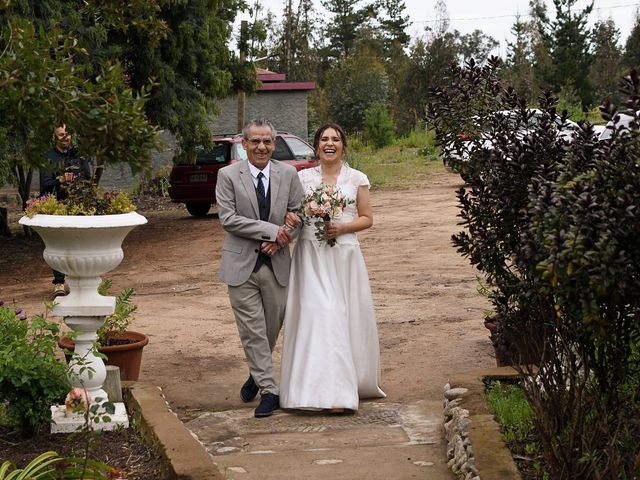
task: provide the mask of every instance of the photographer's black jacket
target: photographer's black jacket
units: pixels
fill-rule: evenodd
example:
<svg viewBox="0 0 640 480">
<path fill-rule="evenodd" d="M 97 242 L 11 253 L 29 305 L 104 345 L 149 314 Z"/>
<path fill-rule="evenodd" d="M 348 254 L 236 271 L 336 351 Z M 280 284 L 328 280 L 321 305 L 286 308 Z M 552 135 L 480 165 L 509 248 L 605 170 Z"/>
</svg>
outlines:
<svg viewBox="0 0 640 480">
<path fill-rule="evenodd" d="M 77 154 L 77 148 L 72 146 L 63 152 L 61 152 L 54 147 L 49 150 L 44 154 L 54 167 L 53 171 L 41 169 L 40 175 L 41 194 L 55 194 L 58 200 L 64 200 L 67 196 L 65 189 L 61 187 L 58 177 L 65 172 L 73 172 L 79 181 L 91 179 L 91 170 L 88 162 Z"/>
</svg>

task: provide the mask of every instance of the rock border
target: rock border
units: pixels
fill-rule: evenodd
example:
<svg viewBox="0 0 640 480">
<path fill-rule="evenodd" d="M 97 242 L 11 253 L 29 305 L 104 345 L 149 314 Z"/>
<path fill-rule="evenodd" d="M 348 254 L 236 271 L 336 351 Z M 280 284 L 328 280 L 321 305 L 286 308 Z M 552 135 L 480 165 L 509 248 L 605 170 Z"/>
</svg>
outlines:
<svg viewBox="0 0 640 480">
<path fill-rule="evenodd" d="M 454 474 L 465 480 L 521 480 L 521 476 L 512 458 L 509 450 L 501 439 L 499 426 L 487 408 L 484 379 L 512 379 L 518 377 L 517 371 L 511 367 L 499 367 L 470 373 L 452 375 L 444 388 L 444 415 L 448 465 Z"/>
</svg>

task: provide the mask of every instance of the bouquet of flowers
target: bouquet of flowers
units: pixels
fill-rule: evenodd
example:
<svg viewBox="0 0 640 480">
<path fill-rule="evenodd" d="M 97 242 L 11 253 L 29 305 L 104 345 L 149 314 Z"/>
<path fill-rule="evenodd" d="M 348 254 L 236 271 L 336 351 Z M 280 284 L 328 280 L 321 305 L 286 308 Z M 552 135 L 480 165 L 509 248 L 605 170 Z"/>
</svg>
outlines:
<svg viewBox="0 0 640 480">
<path fill-rule="evenodd" d="M 324 184 L 321 184 L 304 197 L 301 208 L 299 212 L 305 225 L 310 225 L 313 219 L 320 219 L 324 222 L 314 222 L 316 229 L 315 235 L 319 242 L 326 241 L 325 230 L 327 222 L 341 217 L 344 208 L 355 201 L 346 197 L 342 193 L 336 186 Z M 334 246 L 336 243 L 335 239 L 327 240 L 328 246 Z"/>
</svg>

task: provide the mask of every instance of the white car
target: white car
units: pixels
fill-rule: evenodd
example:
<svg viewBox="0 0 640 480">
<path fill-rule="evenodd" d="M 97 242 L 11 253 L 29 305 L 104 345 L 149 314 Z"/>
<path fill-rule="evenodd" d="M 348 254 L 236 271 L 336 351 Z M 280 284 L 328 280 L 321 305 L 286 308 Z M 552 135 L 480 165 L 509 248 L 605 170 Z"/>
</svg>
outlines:
<svg viewBox="0 0 640 480">
<path fill-rule="evenodd" d="M 620 129 L 624 132 L 624 129 L 628 130 L 630 124 L 633 120 L 637 120 L 637 117 L 633 117 L 633 116 L 626 113 L 618 113 L 614 118 L 614 119 L 608 122 L 605 127 L 603 127 L 599 135 L 598 140 L 601 141 L 611 138 L 614 126 Z M 640 110 L 636 112 L 636 115 L 640 116 Z"/>
<path fill-rule="evenodd" d="M 598 138 L 598 140 L 600 140 L 603 133 L 606 129 L 606 126 L 604 125 L 593 125 L 593 131 L 596 138 Z"/>
<path fill-rule="evenodd" d="M 481 131 L 481 124 L 475 129 L 478 133 L 465 134 L 465 133 L 458 134 L 458 138 L 464 142 L 451 142 L 443 147 L 443 160 L 446 167 L 450 170 L 451 160 L 458 161 L 467 161 L 469 157 L 469 153 L 479 144 L 484 148 L 493 149 L 493 141 L 489 132 L 485 131 Z M 543 112 L 538 109 L 528 109 L 527 111 L 530 115 L 525 124 L 520 119 L 520 112 L 515 110 L 505 110 L 493 112 L 494 115 L 503 117 L 512 124 L 514 137 L 521 139 L 536 125 L 540 122 L 543 117 Z M 566 119 L 564 123 L 558 115 L 555 119 L 555 124 L 557 131 L 557 136 L 569 142 L 572 141 L 574 133 L 580 128 L 573 120 Z M 475 139 L 475 135 L 480 135 L 481 139 L 481 144 Z"/>
</svg>

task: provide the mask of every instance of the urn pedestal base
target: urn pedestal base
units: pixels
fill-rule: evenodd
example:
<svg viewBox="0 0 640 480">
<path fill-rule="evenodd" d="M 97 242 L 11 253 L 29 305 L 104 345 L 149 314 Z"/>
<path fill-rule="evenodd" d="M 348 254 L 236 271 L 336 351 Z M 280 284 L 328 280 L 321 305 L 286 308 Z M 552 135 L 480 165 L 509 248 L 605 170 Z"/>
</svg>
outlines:
<svg viewBox="0 0 640 480">
<path fill-rule="evenodd" d="M 83 428 L 86 422 L 83 414 L 77 413 L 67 414 L 65 405 L 53 405 L 51 408 L 51 433 L 71 433 Z M 114 403 L 115 409 L 115 414 L 108 414 L 111 420 L 110 422 L 92 422 L 92 430 L 114 430 L 119 427 L 128 428 L 129 424 L 128 418 L 124 403 Z"/>
</svg>

